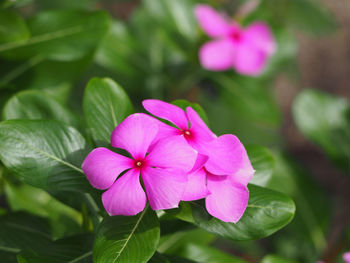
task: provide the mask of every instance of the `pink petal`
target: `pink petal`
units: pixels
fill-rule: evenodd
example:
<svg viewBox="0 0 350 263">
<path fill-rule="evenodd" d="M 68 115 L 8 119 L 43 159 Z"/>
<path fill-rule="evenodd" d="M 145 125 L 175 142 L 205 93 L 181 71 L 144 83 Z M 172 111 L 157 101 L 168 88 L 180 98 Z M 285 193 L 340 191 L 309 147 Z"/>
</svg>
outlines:
<svg viewBox="0 0 350 263">
<path fill-rule="evenodd" d="M 144 100 L 142 103 L 145 109 L 149 112 L 155 116 L 169 121 L 176 125 L 178 128 L 183 129 L 187 129 L 188 127 L 188 120 L 184 110 L 183 110 L 177 106 L 158 100 Z"/>
<path fill-rule="evenodd" d="M 254 43 L 255 46 L 259 48 L 265 52 L 267 56 L 269 56 L 275 53 L 276 49 L 276 42 L 272 33 L 269 27 L 266 23 L 259 21 L 260 22 L 255 22 L 248 26 L 244 31 L 244 38 L 253 43 Z"/>
<path fill-rule="evenodd" d="M 190 171 L 194 166 L 195 162 L 197 158 L 197 154 L 194 149 L 189 146 L 185 139 L 181 136 L 175 136 L 158 141 L 154 146 L 149 154 L 146 158 L 147 162 L 149 166 L 154 166 L 160 168 L 173 168 L 180 169 L 186 172 Z"/>
<path fill-rule="evenodd" d="M 200 151 L 209 142 L 213 140 L 217 137 L 207 126 L 197 113 L 197 112 L 190 107 L 187 107 L 186 111 L 190 122 L 190 131 L 192 134 L 192 138 L 188 141 L 191 145 L 193 147 L 197 150 Z"/>
<path fill-rule="evenodd" d="M 201 169 L 189 174 L 188 175 L 188 182 L 187 182 L 185 190 L 182 196 L 182 200 L 185 201 L 189 201 L 201 199 L 205 197 L 210 194 L 210 193 L 207 188 L 206 183 L 206 173 L 204 169 Z"/>
<path fill-rule="evenodd" d="M 157 143 L 160 140 L 174 136 L 179 136 L 180 130 L 164 123 L 160 121 L 158 121 L 158 132 L 155 138 L 150 146 L 148 150 L 148 152 L 151 152 L 153 148 Z"/>
<path fill-rule="evenodd" d="M 111 137 L 111 145 L 117 148 L 121 148 L 128 151 L 132 155 L 134 159 L 143 158 L 148 150 L 158 131 L 158 120 L 145 114 L 140 113 L 136 113 L 131 115 L 128 117 L 113 130 Z"/>
<path fill-rule="evenodd" d="M 187 175 L 183 171 L 175 169 L 164 169 L 148 167 L 142 170 L 141 174 L 145 187 L 147 195 L 150 205 L 153 210 L 168 209 L 177 207 L 181 199 L 184 190 L 186 186 L 187 179 Z"/>
<path fill-rule="evenodd" d="M 244 147 L 237 137 L 231 134 L 227 134 L 219 137 L 209 143 L 206 148 L 206 154 L 209 158 L 207 162 L 205 163 L 205 167 L 210 173 L 218 175 L 231 175 L 235 174 L 238 170 L 242 168 L 244 159 L 246 152 Z"/>
<path fill-rule="evenodd" d="M 253 44 L 247 41 L 241 41 L 237 46 L 236 52 L 234 56 L 234 67 L 238 73 L 245 75 L 257 76 L 257 75 L 261 74 L 265 67 L 267 57 L 267 53 Z"/>
<path fill-rule="evenodd" d="M 345 252 L 347 253 L 344 253 L 343 257 L 345 262 L 348 263 L 350 263 L 350 252 Z"/>
<path fill-rule="evenodd" d="M 195 163 L 193 167 L 189 173 L 192 173 L 202 168 L 207 161 L 208 160 L 208 156 L 198 153 Z"/>
<path fill-rule="evenodd" d="M 217 218 L 225 222 L 231 222 L 235 223 L 239 221 L 243 214 L 248 204 L 249 194 L 248 188 L 243 185 L 236 183 L 234 183 L 227 179 L 227 177 L 219 176 L 208 174 L 207 177 L 207 183 L 208 189 L 211 193 L 205 200 L 208 213 Z"/>
<path fill-rule="evenodd" d="M 207 43 L 202 46 L 199 52 L 199 57 L 200 63 L 202 67 L 208 70 L 215 71 L 223 71 L 231 68 L 234 64 L 235 45 L 233 41 L 226 39 L 222 39 L 218 40 L 215 40 Z"/>
<path fill-rule="evenodd" d="M 230 33 L 232 25 L 221 16 L 216 10 L 211 7 L 207 5 L 201 4 L 197 5 L 196 5 L 194 12 L 198 22 L 200 26 L 207 35 L 213 37 L 218 37 L 227 35 Z"/>
<path fill-rule="evenodd" d="M 140 183 L 139 175 L 140 173 L 138 169 L 131 169 L 117 180 L 112 186 L 112 187 L 102 194 L 102 201 L 105 208 L 109 215 L 123 215 L 128 216 L 135 215 L 142 211 L 145 207 L 147 199 L 144 191 Z"/>
<path fill-rule="evenodd" d="M 246 151 L 245 150 L 243 154 L 243 159 L 242 164 L 238 171 L 229 177 L 233 182 L 236 182 L 241 184 L 247 186 L 253 176 L 255 172 L 255 171 L 252 166 Z"/>
<path fill-rule="evenodd" d="M 132 160 L 119 154 L 113 152 L 105 148 L 97 148 L 92 151 L 88 155 L 85 159 L 82 165 L 82 169 L 86 175 L 87 178 L 92 186 L 96 188 L 101 190 L 109 188 L 114 182 L 121 172 L 132 167 Z"/>
</svg>

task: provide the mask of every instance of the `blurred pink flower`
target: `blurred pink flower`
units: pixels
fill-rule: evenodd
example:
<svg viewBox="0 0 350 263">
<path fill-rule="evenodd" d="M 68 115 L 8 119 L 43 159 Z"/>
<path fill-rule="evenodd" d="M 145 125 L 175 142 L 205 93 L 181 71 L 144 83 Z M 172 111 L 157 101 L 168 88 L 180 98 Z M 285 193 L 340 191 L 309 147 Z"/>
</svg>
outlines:
<svg viewBox="0 0 350 263">
<path fill-rule="evenodd" d="M 344 252 L 343 259 L 344 259 L 345 263 L 350 263 L 350 252 L 346 252 L 345 254 Z"/>
<path fill-rule="evenodd" d="M 247 206 L 249 195 L 247 185 L 254 173 L 254 169 L 252 167 L 245 149 L 243 145 L 236 136 L 229 134 L 223 135 L 219 137 L 212 133 L 205 123 L 191 107 L 187 107 L 186 112 L 177 106 L 157 100 L 144 100 L 143 105 L 146 110 L 157 117 L 167 120 L 177 127 L 173 127 L 165 124 L 160 126 L 157 137 L 160 139 L 165 138 L 185 138 L 188 143 L 198 152 L 198 156 L 195 166 L 189 174 L 187 186 L 182 198 L 185 201 L 197 200 L 206 197 L 206 208 L 211 215 L 220 219 L 226 222 L 237 222 L 243 214 Z"/>
<path fill-rule="evenodd" d="M 206 34 L 215 39 L 202 46 L 199 52 L 199 57 L 201 65 L 208 70 L 217 71 L 221 71 L 233 68 L 240 74 L 257 76 L 264 70 L 268 58 L 275 53 L 276 45 L 273 35 L 268 25 L 261 21 L 255 22 L 244 28 L 234 21 L 229 21 L 222 17 L 216 10 L 209 6 L 201 4 L 195 7 L 195 14 L 200 26 Z"/>
<path fill-rule="evenodd" d="M 145 114 L 132 114 L 116 127 L 111 136 L 111 146 L 126 150 L 131 156 L 131 158 L 116 153 L 106 148 L 98 148 L 89 153 L 82 165 L 82 168 L 92 186 L 102 190 L 109 189 L 103 193 L 102 198 L 103 204 L 107 212 L 111 215 L 134 215 L 142 211 L 146 204 L 146 195 L 140 183 L 140 174 L 143 182 L 151 208 L 155 210 L 172 208 L 177 207 L 181 199 L 187 183 L 187 174 L 193 167 L 198 154 L 188 145 L 183 137 L 175 137 L 159 140 L 153 145 L 151 150 L 149 147 L 155 139 L 158 132 L 158 126 L 161 122 Z M 119 175 L 126 170 L 122 176 Z"/>
</svg>

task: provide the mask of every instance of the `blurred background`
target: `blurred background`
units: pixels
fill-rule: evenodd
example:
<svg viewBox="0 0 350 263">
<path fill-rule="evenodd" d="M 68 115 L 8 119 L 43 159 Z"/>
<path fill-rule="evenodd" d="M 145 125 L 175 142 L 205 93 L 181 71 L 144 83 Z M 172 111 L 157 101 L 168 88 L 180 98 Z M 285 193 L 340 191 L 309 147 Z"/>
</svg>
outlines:
<svg viewBox="0 0 350 263">
<path fill-rule="evenodd" d="M 263 262 L 314 262 L 322 258 L 327 262 L 343 262 L 341 254 L 350 249 L 350 161 L 349 77 L 350 73 L 350 2 L 345 0 L 328 1 L 324 0 L 209 0 L 205 1 L 189 0 L 144 0 L 140 1 L 114 0 L 83 0 L 79 1 L 59 0 L 2 0 L 0 16 L 0 105 L 2 110 L 9 99 L 19 92 L 33 89 L 48 94 L 63 104 L 69 105 L 78 117 L 82 114 L 81 103 L 84 89 L 90 77 L 110 77 L 120 84 L 132 99 L 136 108 L 141 111 L 140 102 L 147 98 L 156 98 L 168 101 L 183 99 L 199 103 L 206 111 L 211 129 L 217 134 L 232 133 L 238 136 L 245 145 L 256 144 L 267 146 L 274 171 L 263 178 L 265 186 L 290 194 L 296 202 L 297 212 L 294 221 L 285 228 L 268 238 L 259 241 L 237 242 L 214 238 L 211 234 L 198 230 L 181 235 L 177 238 L 194 246 L 209 243 L 222 250 L 251 262 L 258 262 L 267 255 L 274 255 Z M 193 9 L 198 2 L 208 4 L 245 26 L 256 20 L 265 21 L 272 29 L 278 48 L 262 74 L 257 77 L 239 75 L 233 69 L 222 72 L 210 72 L 201 67 L 198 60 L 198 49 L 209 39 L 201 30 L 194 16 Z M 191 254 L 183 246 L 162 246 L 160 252 L 180 254 Z"/>
</svg>

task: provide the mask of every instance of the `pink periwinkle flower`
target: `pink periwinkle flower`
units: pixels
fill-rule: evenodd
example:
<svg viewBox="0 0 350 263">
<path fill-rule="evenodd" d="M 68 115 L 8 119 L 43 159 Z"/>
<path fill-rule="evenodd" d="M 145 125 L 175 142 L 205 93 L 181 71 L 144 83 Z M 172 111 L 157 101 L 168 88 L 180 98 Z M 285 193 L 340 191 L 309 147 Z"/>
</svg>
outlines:
<svg viewBox="0 0 350 263">
<path fill-rule="evenodd" d="M 243 145 L 235 135 L 228 134 L 217 137 L 207 126 L 195 111 L 191 107 L 187 107 L 186 111 L 174 105 L 157 100 L 145 100 L 143 103 L 144 108 L 153 115 L 173 123 L 176 127 L 165 125 L 160 125 L 157 137 L 161 140 L 164 138 L 184 138 L 190 146 L 198 152 L 196 164 L 188 176 L 188 181 L 187 186 L 182 196 L 182 200 L 187 201 L 195 200 L 205 198 L 207 211 L 213 216 L 225 222 L 237 222 L 242 216 L 247 206 L 249 197 L 249 192 L 247 186 L 255 171 L 252 167 L 245 149 Z"/>
<path fill-rule="evenodd" d="M 350 252 L 346 252 L 345 254 L 344 252 L 343 259 L 344 259 L 345 263 L 350 263 Z"/>
<path fill-rule="evenodd" d="M 134 215 L 142 211 L 145 207 L 148 198 L 151 208 L 155 210 L 172 208 L 177 207 L 181 199 L 187 183 L 187 174 L 193 167 L 197 157 L 197 153 L 189 146 L 183 137 L 179 137 L 165 138 L 154 143 L 161 122 L 145 114 L 137 113 L 129 116 L 115 128 L 111 136 L 111 145 L 116 148 L 124 149 L 132 156 L 130 158 L 114 152 L 106 148 L 97 148 L 90 152 L 82 164 L 82 168 L 92 186 L 98 189 L 104 190 L 109 189 L 102 194 L 102 202 L 107 212 L 111 215 Z M 146 193 L 146 195 L 140 183 L 140 174 L 142 179 Z"/>
<path fill-rule="evenodd" d="M 199 52 L 199 57 L 201 65 L 208 70 L 217 71 L 221 71 L 233 68 L 240 74 L 256 76 L 260 74 L 264 69 L 267 61 L 271 55 L 273 55 L 276 49 L 276 44 L 272 33 L 268 25 L 260 21 L 255 22 L 244 28 L 234 21 L 229 21 L 220 15 L 216 10 L 209 6 L 201 4 L 195 7 L 195 14 L 200 26 L 206 34 L 215 39 L 202 46 Z"/>
</svg>

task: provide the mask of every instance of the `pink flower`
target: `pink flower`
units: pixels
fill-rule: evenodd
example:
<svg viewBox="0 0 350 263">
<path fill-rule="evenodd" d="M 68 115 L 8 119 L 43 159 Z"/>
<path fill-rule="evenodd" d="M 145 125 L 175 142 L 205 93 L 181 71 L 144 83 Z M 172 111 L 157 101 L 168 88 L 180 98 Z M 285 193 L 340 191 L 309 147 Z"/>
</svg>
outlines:
<svg viewBox="0 0 350 263">
<path fill-rule="evenodd" d="M 206 34 L 215 39 L 203 45 L 199 52 L 200 63 L 206 69 L 214 71 L 221 71 L 233 68 L 240 74 L 251 75 L 259 75 L 264 69 L 268 58 L 276 51 L 276 44 L 273 35 L 268 26 L 263 22 L 254 22 L 244 29 L 236 22 L 231 22 L 225 19 L 211 7 L 203 4 L 195 6 L 195 15 L 201 27 Z"/>
<path fill-rule="evenodd" d="M 343 259 L 344 259 L 345 263 L 350 263 L 350 252 L 346 252 L 345 254 L 344 252 Z"/>
<path fill-rule="evenodd" d="M 187 107 L 186 112 L 177 106 L 157 100 L 144 100 L 143 105 L 146 110 L 157 117 L 167 120 L 174 124 L 176 127 L 165 125 L 160 125 L 157 137 L 160 138 L 185 138 L 189 145 L 198 151 L 198 155 L 195 167 L 190 172 L 186 189 L 181 200 L 188 201 L 206 198 L 206 208 L 211 215 L 220 219 L 226 222 L 237 222 L 243 214 L 247 206 L 249 195 L 247 185 L 254 173 L 245 149 L 242 144 L 236 136 L 229 134 L 218 137 L 213 133 L 210 130 L 199 116 L 191 107 Z"/>
<path fill-rule="evenodd" d="M 105 148 L 99 148 L 95 149 L 87 156 L 82 165 L 82 168 L 92 186 L 102 190 L 109 189 L 102 194 L 102 202 L 107 212 L 111 215 L 134 215 L 142 211 L 146 204 L 146 195 L 140 183 L 140 174 L 144 185 L 151 208 L 155 210 L 173 208 L 178 206 L 186 186 L 187 178 L 187 172 L 191 170 L 197 157 L 197 153 L 187 144 L 184 138 L 180 137 L 167 138 L 163 140 L 158 140 L 154 143 L 161 122 L 145 114 L 132 114 L 116 127 L 111 136 L 111 146 L 125 150 L 132 156 L 130 158 L 114 152 Z M 153 143 L 152 150 L 149 146 Z M 121 176 L 124 171 L 127 171 Z"/>
</svg>

